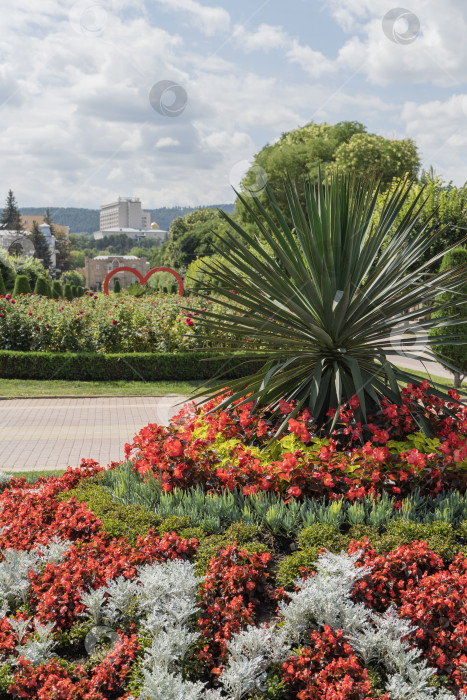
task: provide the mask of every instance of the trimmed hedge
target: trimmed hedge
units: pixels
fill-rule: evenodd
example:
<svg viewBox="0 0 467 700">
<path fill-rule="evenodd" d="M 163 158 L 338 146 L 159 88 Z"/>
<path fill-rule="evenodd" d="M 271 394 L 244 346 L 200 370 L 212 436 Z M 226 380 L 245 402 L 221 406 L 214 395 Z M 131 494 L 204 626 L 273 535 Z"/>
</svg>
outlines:
<svg viewBox="0 0 467 700">
<path fill-rule="evenodd" d="M 210 352 L 101 354 L 95 353 L 84 353 L 26 352 L 5 350 L 0 352 L 0 378 L 30 379 L 47 380 L 56 379 L 94 381 L 121 380 L 157 381 L 166 380 L 204 380 L 212 378 L 223 372 L 222 380 L 244 376 L 245 372 L 252 373 L 258 371 L 266 361 L 247 353 L 234 353 L 228 359 L 218 353 Z"/>
</svg>

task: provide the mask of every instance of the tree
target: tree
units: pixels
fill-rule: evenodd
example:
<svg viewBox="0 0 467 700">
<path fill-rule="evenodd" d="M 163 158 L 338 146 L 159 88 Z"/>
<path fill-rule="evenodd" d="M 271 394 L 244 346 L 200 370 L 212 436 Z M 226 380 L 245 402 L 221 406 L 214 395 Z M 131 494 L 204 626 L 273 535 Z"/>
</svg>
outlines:
<svg viewBox="0 0 467 700">
<path fill-rule="evenodd" d="M 0 270 L 0 296 L 5 296 L 7 292 L 6 293 L 6 289 L 3 277 Z"/>
<path fill-rule="evenodd" d="M 13 230 L 18 232 L 22 231 L 21 213 L 18 206 L 16 199 L 12 190 L 10 189 L 8 193 L 4 209 L 3 210 L 0 225 L 1 229 Z"/>
<path fill-rule="evenodd" d="M 116 279 L 113 286 L 113 292 L 115 293 L 119 293 L 121 292 L 121 288 L 120 283 L 118 279 Z"/>
<path fill-rule="evenodd" d="M 297 185 L 301 200 L 303 205 L 303 179 L 306 175 L 314 184 L 318 181 L 320 168 L 334 168 L 338 165 L 344 172 L 355 168 L 361 175 L 373 171 L 375 175 L 383 178 L 383 185 L 391 181 L 393 176 L 408 173 L 415 174 L 419 166 L 417 149 L 414 143 L 408 139 L 403 141 L 391 140 L 367 133 L 364 125 L 358 122 L 346 121 L 333 125 L 326 123 L 317 124 L 313 122 L 285 134 L 274 144 L 265 146 L 253 159 L 253 164 L 241 184 L 241 188 L 245 193 L 250 186 L 254 191 L 266 180 L 280 207 L 286 212 L 287 206 L 283 184 L 283 179 L 287 173 Z M 236 208 L 242 224 L 252 223 L 251 217 L 242 202 L 237 197 Z M 262 187 L 255 193 L 269 212 L 270 201 Z"/>
<path fill-rule="evenodd" d="M 251 348 L 267 361 L 255 374 L 234 379 L 229 383 L 230 395 L 219 403 L 218 409 L 251 401 L 260 406 L 271 406 L 275 416 L 281 413 L 282 401 L 294 401 L 294 412 L 284 417 L 281 432 L 299 410 L 307 408 L 319 427 L 332 429 L 339 417 L 339 407 L 354 396 L 358 396 L 357 420 L 363 423 L 380 409 L 383 396 L 399 406 L 402 402 L 399 382 L 418 382 L 419 378 L 410 370 L 400 369 L 387 358 L 394 353 L 393 340 L 410 310 L 410 318 L 426 333 L 442 324 L 453 325 L 455 321 L 427 318 L 422 302 L 434 300 L 441 290 L 454 292 L 467 275 L 467 264 L 428 277 L 423 267 L 410 270 L 430 246 L 431 236 L 428 226 L 414 233 L 413 226 L 423 206 L 423 200 L 395 230 L 394 222 L 410 188 L 410 182 L 387 197 L 379 225 L 373 226 L 375 198 L 381 185 L 374 180 L 333 172 L 317 185 L 310 177 L 305 180 L 305 206 L 301 202 L 299 190 L 290 179 L 284 184 L 288 212 L 281 210 L 271 190 L 267 190 L 268 209 L 256 198 L 249 207 L 258 231 L 271 246 L 273 254 L 264 249 L 258 237 L 230 222 L 240 240 L 233 236 L 222 260 L 207 271 L 220 285 L 219 291 L 227 302 L 222 313 L 208 307 L 197 311 L 201 335 L 204 330 L 229 333 L 237 342 L 231 342 L 232 349 L 242 348 L 248 337 L 252 342 Z M 426 343 L 423 331 L 404 353 L 417 360 Z M 205 385 L 199 395 L 204 401 L 224 393 L 217 383 L 209 392 Z M 413 409 L 413 416 L 423 430 L 428 430 L 423 410 Z M 444 390 L 436 388 L 431 391 L 446 400 L 451 400 Z M 384 246 L 389 228 L 394 228 L 390 245 Z M 331 408 L 335 411 L 333 423 L 328 417 Z M 268 208 L 276 212 L 276 217 L 269 217 Z M 436 357 L 428 351 L 428 359 Z"/>
<path fill-rule="evenodd" d="M 31 289 L 27 275 L 18 275 L 15 280 L 15 283 L 13 292 L 13 296 L 17 297 L 21 294 L 31 294 Z"/>
<path fill-rule="evenodd" d="M 70 269 L 84 268 L 85 264 L 85 255 L 83 251 L 70 250 L 69 257 Z"/>
<path fill-rule="evenodd" d="M 29 257 L 23 258 L 12 256 L 11 259 L 17 275 L 27 275 L 31 289 L 34 289 L 38 277 L 48 277 L 48 274 L 41 262 L 38 258 Z"/>
<path fill-rule="evenodd" d="M 75 270 L 70 270 L 63 273 L 60 277 L 60 281 L 64 284 L 68 283 L 71 285 L 80 286 L 78 285 L 85 286 L 85 276 Z"/>
<path fill-rule="evenodd" d="M 66 282 L 64 289 L 64 296 L 67 300 L 72 301 L 73 297 L 72 288 L 71 284 L 67 283 Z"/>
<path fill-rule="evenodd" d="M 71 269 L 72 265 L 70 259 L 70 242 L 66 233 L 55 226 L 49 208 L 47 208 L 44 217 L 44 222 L 50 225 L 51 233 L 55 238 L 56 268 L 62 272 Z"/>
<path fill-rule="evenodd" d="M 223 240 L 217 237 L 222 236 L 228 229 L 219 211 L 211 208 L 203 208 L 195 211 L 185 216 L 175 219 L 170 226 L 168 243 L 156 250 L 151 258 L 151 266 L 156 259 L 169 266 L 179 269 L 187 267 L 195 258 L 213 255 L 216 251 L 216 247 L 224 248 Z"/>
<path fill-rule="evenodd" d="M 52 267 L 52 260 L 49 245 L 45 236 L 41 231 L 38 223 L 34 220 L 30 237 L 33 243 L 35 250 L 35 255 L 42 263 L 43 267 L 48 270 Z"/>
<path fill-rule="evenodd" d="M 347 142 L 340 145 L 335 154 L 335 164 L 343 172 L 355 172 L 361 176 L 372 172 L 382 183 L 384 187 L 390 185 L 394 178 L 401 178 L 405 176 L 415 177 L 420 167 L 420 161 L 415 143 L 412 139 L 398 140 L 390 140 L 377 135 L 363 134 L 356 134 Z"/>
<path fill-rule="evenodd" d="M 463 377 L 467 376 L 467 274 L 462 282 L 456 290 L 443 292 L 436 298 L 437 302 L 448 307 L 433 312 L 433 318 L 439 318 L 447 315 L 458 321 L 455 325 L 447 327 L 440 327 L 433 330 L 431 334 L 436 344 L 433 348 L 435 352 L 458 368 L 459 371 L 453 371 L 455 388 L 461 387 Z M 467 266 L 467 248 L 459 247 L 446 253 L 441 263 L 440 272 L 444 272 L 461 265 Z M 449 343 L 449 338 L 457 334 L 463 342 L 456 344 Z M 458 302 L 460 298 L 463 303 L 453 306 L 453 302 Z"/>
</svg>

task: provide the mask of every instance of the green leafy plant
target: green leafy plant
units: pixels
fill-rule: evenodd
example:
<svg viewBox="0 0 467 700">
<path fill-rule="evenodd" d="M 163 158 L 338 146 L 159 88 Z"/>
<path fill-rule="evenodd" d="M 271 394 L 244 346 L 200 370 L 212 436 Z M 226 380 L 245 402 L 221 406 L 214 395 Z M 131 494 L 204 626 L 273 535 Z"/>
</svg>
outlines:
<svg viewBox="0 0 467 700">
<path fill-rule="evenodd" d="M 45 277 L 38 277 L 36 281 L 35 287 L 34 290 L 35 294 L 47 297 L 49 296 L 50 290 L 49 286 Z"/>
<path fill-rule="evenodd" d="M 398 382 L 417 381 L 409 370 L 399 370 L 387 357 L 396 353 L 409 324 L 410 333 L 415 334 L 404 354 L 417 360 L 425 345 L 430 346 L 429 332 L 433 327 L 454 325 L 450 317 L 427 318 L 425 304 L 435 302 L 435 309 L 442 312 L 448 304 L 435 301 L 441 289 L 455 291 L 462 285 L 467 265 L 442 271 L 428 278 L 427 269 L 436 257 L 423 264 L 417 264 L 442 231 L 430 229 L 430 217 L 417 229 L 423 210 L 422 191 L 412 203 L 402 221 L 396 225 L 397 218 L 408 197 L 412 183 L 406 179 L 386 197 L 378 223 L 373 226 L 372 221 L 380 186 L 376 181 L 332 172 L 315 186 L 310 179 L 305 181 L 305 205 L 301 205 L 298 187 L 289 179 L 284 182 L 288 211 L 280 208 L 272 191 L 266 187 L 267 208 L 259 198 L 241 199 L 255 224 L 256 234 L 246 230 L 224 214 L 232 226 L 231 246 L 219 263 L 204 265 L 225 298 L 226 311 L 200 310 L 201 323 L 208 330 L 215 327 L 231 333 L 238 343 L 247 337 L 258 342 L 258 352 L 267 355 L 268 361 L 260 371 L 230 383 L 231 395 L 224 399 L 220 407 L 231 406 L 240 399 L 270 406 L 279 414 L 281 400 L 296 402 L 294 411 L 285 416 L 277 434 L 284 430 L 289 420 L 307 406 L 320 427 L 328 423 L 329 409 L 336 409 L 346 400 L 357 394 L 360 403 L 359 420 L 378 410 L 383 395 L 398 404 L 402 403 Z M 223 393 L 208 386 L 198 392 L 204 401 Z M 423 430 L 428 430 L 422 414 L 417 419 Z M 213 283 L 206 283 L 205 292 L 213 292 Z M 459 343 L 458 337 L 453 334 L 448 342 Z M 440 388 L 432 392 L 447 398 Z M 429 349 L 425 357 L 435 358 Z M 460 299 L 449 304 L 462 304 Z"/>
<path fill-rule="evenodd" d="M 3 295 L 3 297 L 6 293 L 6 289 L 3 277 L 1 271 L 0 272 L 0 295 Z"/>
<path fill-rule="evenodd" d="M 63 296 L 63 291 L 62 286 L 58 280 L 54 280 L 53 282 L 52 289 L 52 298 L 57 299 Z"/>
</svg>

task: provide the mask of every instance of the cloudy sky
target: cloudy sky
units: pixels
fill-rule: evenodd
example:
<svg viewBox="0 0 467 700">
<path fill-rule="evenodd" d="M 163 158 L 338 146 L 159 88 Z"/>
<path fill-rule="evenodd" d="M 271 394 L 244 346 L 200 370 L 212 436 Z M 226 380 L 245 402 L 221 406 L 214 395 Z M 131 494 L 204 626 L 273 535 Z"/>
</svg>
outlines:
<svg viewBox="0 0 467 700">
<path fill-rule="evenodd" d="M 3 0 L 0 21 L 0 200 L 11 186 L 21 206 L 72 206 L 97 207 L 120 196 L 140 196 L 147 207 L 233 202 L 232 190 L 253 154 L 285 132 L 312 121 L 359 120 L 371 131 L 392 138 L 413 138 L 419 146 L 425 168 L 433 164 L 438 173 L 460 185 L 467 179 L 467 7 L 464 0 L 413 0 L 403 9 L 383 0 L 139 0 Z"/>
</svg>

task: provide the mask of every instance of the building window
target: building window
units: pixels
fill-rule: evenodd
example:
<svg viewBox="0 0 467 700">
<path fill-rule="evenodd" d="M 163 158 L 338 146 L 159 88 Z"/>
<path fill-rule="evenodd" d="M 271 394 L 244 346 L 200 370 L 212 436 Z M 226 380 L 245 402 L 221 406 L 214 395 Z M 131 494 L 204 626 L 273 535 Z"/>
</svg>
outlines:
<svg viewBox="0 0 467 700">
<path fill-rule="evenodd" d="M 96 264 L 96 268 L 95 266 L 96 271 L 100 270 L 100 265 L 98 264 Z"/>
<path fill-rule="evenodd" d="M 96 278 L 95 281 L 96 284 L 100 284 L 100 279 L 98 278 Z"/>
</svg>

